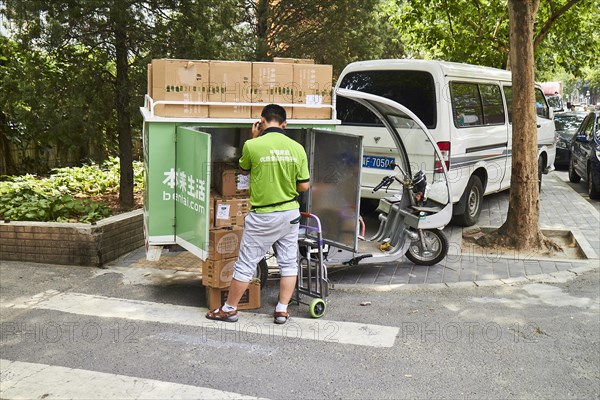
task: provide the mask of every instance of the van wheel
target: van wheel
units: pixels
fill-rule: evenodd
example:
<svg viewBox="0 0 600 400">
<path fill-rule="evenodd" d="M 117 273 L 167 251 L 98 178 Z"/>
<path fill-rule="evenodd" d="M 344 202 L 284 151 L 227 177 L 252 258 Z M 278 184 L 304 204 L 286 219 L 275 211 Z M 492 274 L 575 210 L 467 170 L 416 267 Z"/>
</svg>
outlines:
<svg viewBox="0 0 600 400">
<path fill-rule="evenodd" d="M 568 171 L 568 175 L 570 182 L 575 183 L 576 183 L 580 182 L 581 178 L 577 173 L 575 170 L 573 157 L 572 157 L 569 163 Z"/>
<path fill-rule="evenodd" d="M 464 226 L 471 226 L 477 223 L 480 214 L 483 197 L 483 186 L 479 177 L 473 174 L 470 179 L 465 190 L 464 197 L 464 201 L 462 203 L 464 208 L 457 213 L 454 217 L 454 221 L 457 225 Z"/>
</svg>

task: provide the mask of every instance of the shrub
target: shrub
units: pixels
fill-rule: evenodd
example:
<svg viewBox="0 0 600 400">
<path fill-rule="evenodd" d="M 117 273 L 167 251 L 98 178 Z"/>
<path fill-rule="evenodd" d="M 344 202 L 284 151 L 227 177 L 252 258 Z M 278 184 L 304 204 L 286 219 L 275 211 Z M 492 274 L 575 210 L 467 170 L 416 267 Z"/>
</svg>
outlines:
<svg viewBox="0 0 600 400">
<path fill-rule="evenodd" d="M 118 158 L 112 158 L 101 165 L 94 164 L 73 168 L 57 168 L 48 178 L 40 178 L 33 175 L 14 176 L 6 177 L 4 181 L 0 182 L 0 218 L 7 220 L 35 221 L 78 222 L 91 223 L 111 215 L 111 210 L 104 202 L 92 200 L 93 196 L 116 194 L 119 189 L 119 177 L 120 171 Z M 134 191 L 139 192 L 143 189 L 143 166 L 141 162 L 134 162 Z"/>
</svg>

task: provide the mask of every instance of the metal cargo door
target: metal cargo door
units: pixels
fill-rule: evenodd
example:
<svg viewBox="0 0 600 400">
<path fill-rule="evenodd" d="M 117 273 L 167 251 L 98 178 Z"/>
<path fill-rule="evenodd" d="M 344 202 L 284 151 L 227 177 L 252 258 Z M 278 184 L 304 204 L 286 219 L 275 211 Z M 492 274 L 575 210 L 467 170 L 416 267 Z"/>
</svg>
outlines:
<svg viewBox="0 0 600 400">
<path fill-rule="evenodd" d="M 311 185 L 309 196 L 309 211 L 320 218 L 325 242 L 350 251 L 356 251 L 358 245 L 360 192 L 361 184 L 362 146 L 362 137 L 330 131 L 312 129 L 309 134 L 310 151 Z"/>
<path fill-rule="evenodd" d="M 187 127 L 178 127 L 176 134 L 176 151 L 174 176 L 175 182 L 175 229 L 176 243 L 203 260 L 208 257 L 208 236 L 210 220 L 209 208 L 210 187 L 211 135 L 200 131 L 201 128 Z"/>
</svg>

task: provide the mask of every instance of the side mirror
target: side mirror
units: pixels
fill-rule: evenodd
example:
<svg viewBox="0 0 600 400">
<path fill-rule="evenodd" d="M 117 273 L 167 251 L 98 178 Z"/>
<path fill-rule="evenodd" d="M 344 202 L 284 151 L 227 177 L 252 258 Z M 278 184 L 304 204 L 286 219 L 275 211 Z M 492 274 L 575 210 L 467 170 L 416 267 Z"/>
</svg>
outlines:
<svg viewBox="0 0 600 400">
<path fill-rule="evenodd" d="M 575 141 L 582 143 L 588 143 L 589 141 L 586 135 L 578 135 L 575 137 Z"/>
</svg>

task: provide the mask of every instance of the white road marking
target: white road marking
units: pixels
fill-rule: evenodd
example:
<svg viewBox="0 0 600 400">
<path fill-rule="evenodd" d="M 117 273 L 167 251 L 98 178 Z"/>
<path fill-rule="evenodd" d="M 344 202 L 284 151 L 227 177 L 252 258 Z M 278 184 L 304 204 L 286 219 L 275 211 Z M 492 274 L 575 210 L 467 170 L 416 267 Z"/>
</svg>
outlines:
<svg viewBox="0 0 600 400">
<path fill-rule="evenodd" d="M 275 325 L 271 315 L 243 312 L 238 313 L 240 322 L 234 323 L 212 321 L 205 318 L 207 308 L 193 307 L 75 293 L 62 293 L 55 291 L 48 291 L 25 299 L 21 299 L 9 304 L 3 304 L 3 307 L 43 309 L 75 314 L 111 318 L 123 318 L 132 320 L 201 327 L 203 337 L 208 338 L 222 336 L 224 331 L 233 331 L 239 336 L 260 334 L 294 340 L 300 339 L 374 347 L 393 347 L 395 340 L 399 333 L 399 328 L 395 327 L 321 319 L 308 319 L 294 317 L 284 325 Z"/>
<path fill-rule="evenodd" d="M 75 369 L 57 366 L 0 359 L 0 397 L 6 399 L 108 399 L 255 399 L 257 398 L 219 390 L 175 383 L 79 369 Z"/>
</svg>

